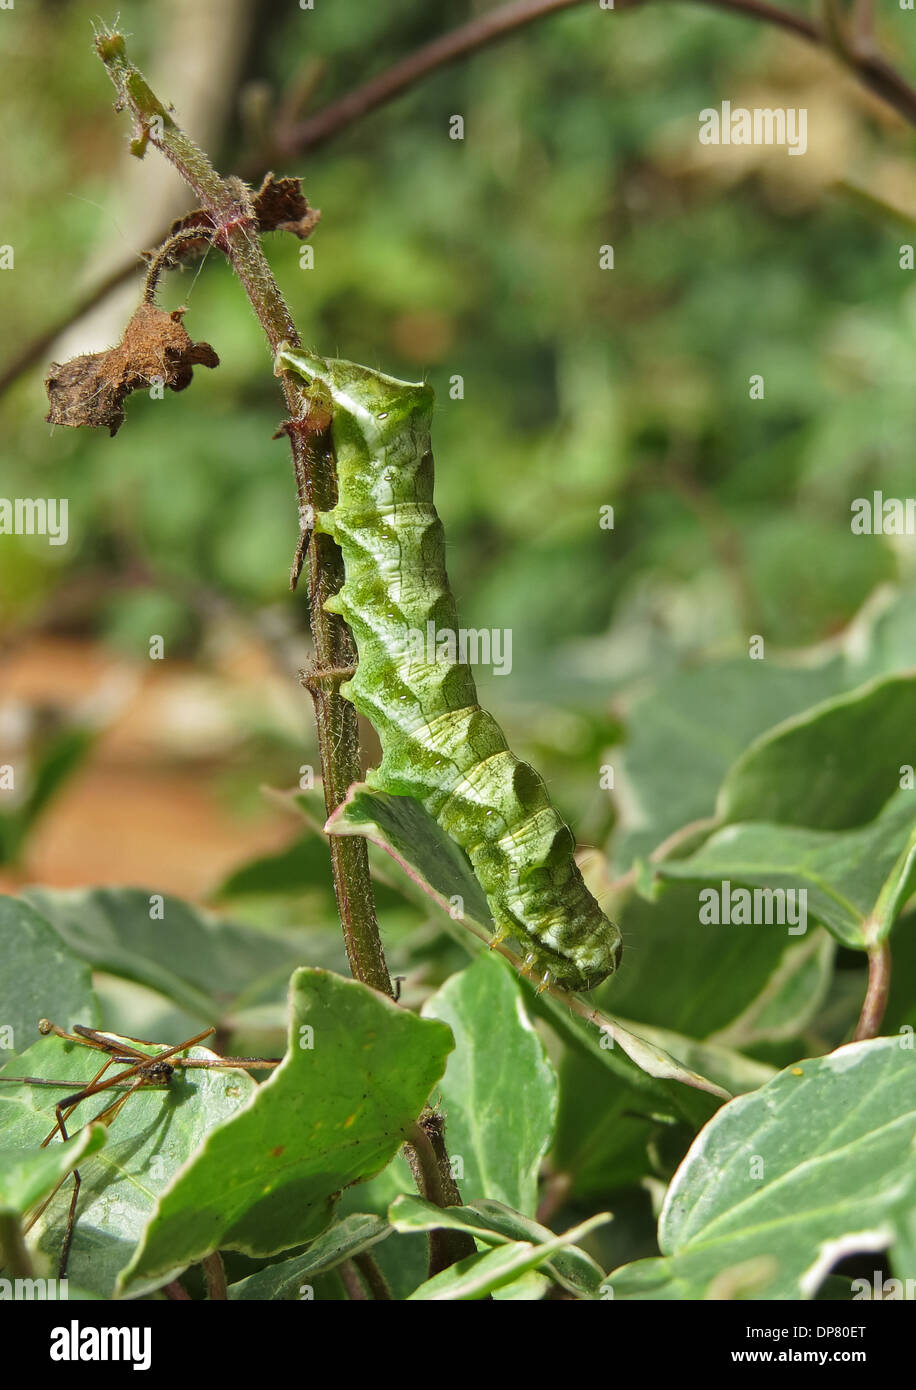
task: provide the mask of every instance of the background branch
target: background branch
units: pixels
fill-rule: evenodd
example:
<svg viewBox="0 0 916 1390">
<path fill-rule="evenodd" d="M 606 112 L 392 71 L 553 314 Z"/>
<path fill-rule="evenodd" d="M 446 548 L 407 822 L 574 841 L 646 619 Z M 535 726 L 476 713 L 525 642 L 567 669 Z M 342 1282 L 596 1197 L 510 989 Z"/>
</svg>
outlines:
<svg viewBox="0 0 916 1390">
<path fill-rule="evenodd" d="M 257 159 L 257 166 L 243 169 L 247 177 L 258 175 L 275 159 L 289 159 L 318 147 L 369 113 L 388 103 L 430 74 L 517 31 L 538 20 L 581 4 L 585 0 L 517 0 L 484 14 L 434 40 L 303 121 L 274 133 L 270 150 Z M 864 87 L 903 117 L 911 125 L 916 126 L 916 91 L 877 51 L 871 34 L 858 35 L 837 55 Z M 134 274 L 139 262 L 133 257 L 118 266 L 36 338 L 29 342 L 0 372 L 0 395 L 44 355 L 56 338 Z M 698 4 L 777 27 L 815 45 L 837 51 L 829 33 L 815 21 L 762 0 L 694 0 Z M 647 4 L 652 0 L 616 0 L 615 13 Z"/>
</svg>

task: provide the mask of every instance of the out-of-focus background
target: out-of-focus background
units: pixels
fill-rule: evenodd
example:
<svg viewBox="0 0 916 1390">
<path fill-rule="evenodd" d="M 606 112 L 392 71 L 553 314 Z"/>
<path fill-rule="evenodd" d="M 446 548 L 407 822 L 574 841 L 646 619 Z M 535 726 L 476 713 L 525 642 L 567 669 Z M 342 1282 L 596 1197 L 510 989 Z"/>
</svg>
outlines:
<svg viewBox="0 0 916 1390">
<path fill-rule="evenodd" d="M 784 34 L 703 8 L 668 4 L 617 13 L 575 7 L 431 77 L 310 154 L 275 165 L 277 175 L 299 175 L 321 217 L 308 270 L 293 237 L 269 236 L 267 252 L 306 344 L 434 384 L 438 499 L 463 623 L 513 632 L 512 675 L 479 680 L 518 753 L 537 764 L 582 842 L 607 851 L 612 874 L 693 816 L 705 814 L 726 765 L 755 732 L 836 687 L 822 673 L 904 619 L 916 555 L 912 538 L 852 536 L 850 501 L 875 490 L 907 496 L 916 434 L 916 272 L 900 268 L 900 248 L 914 233 L 853 188 L 916 215 L 912 133 L 824 54 Z M 301 822 L 282 795 L 317 758 L 311 708 L 295 677 L 308 654 L 305 597 L 286 588 L 298 521 L 287 446 L 271 439 L 283 408 L 260 329 L 220 253 L 163 279 L 160 304 L 188 306 L 188 332 L 215 345 L 222 365 L 161 402 L 135 394 L 118 437 L 45 425 L 44 362 L 0 400 L 3 496 L 69 498 L 69 544 L 5 534 L 0 541 L 0 763 L 16 765 L 16 788 L 4 792 L 2 885 L 133 883 L 206 903 L 234 884 L 241 914 L 278 924 L 333 925 L 326 858 L 301 846 Z M 14 247 L 14 265 L 0 273 L 6 361 L 126 255 L 145 249 L 194 200 L 152 148 L 141 163 L 127 153 L 128 126 L 90 44 L 97 5 L 47 1 L 0 12 L 4 130 L 1 242 Z M 306 115 L 483 7 L 463 0 L 268 4 L 245 0 L 123 0 L 119 17 L 134 59 L 225 173 L 253 167 L 276 129 Z M 720 103 L 808 108 L 808 151 L 698 144 L 697 112 Z M 55 342 L 47 360 L 114 345 L 140 292 L 141 275 Z M 916 21 L 894 6 L 881 16 L 882 43 L 902 71 L 916 72 Z M 763 635 L 773 676 L 747 660 L 751 635 Z M 749 399 L 750 375 L 765 378 L 764 400 Z M 452 115 L 464 116 L 465 139 L 448 138 Z M 163 637 L 165 659 L 149 659 L 151 637 Z M 615 789 L 601 786 L 600 767 L 615 767 Z M 598 525 L 605 505 L 615 507 L 614 530 Z M 454 375 L 464 378 L 464 399 L 449 398 Z"/>
</svg>

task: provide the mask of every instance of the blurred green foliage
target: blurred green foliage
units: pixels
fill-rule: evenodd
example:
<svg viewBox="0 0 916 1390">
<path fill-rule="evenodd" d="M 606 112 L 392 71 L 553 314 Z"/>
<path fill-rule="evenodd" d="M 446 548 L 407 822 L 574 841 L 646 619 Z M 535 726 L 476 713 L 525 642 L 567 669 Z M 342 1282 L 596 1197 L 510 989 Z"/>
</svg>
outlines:
<svg viewBox="0 0 916 1390">
<path fill-rule="evenodd" d="M 892 180 L 913 140 L 811 48 L 729 16 L 673 5 L 614 15 L 583 4 L 437 74 L 277 173 L 298 174 L 324 217 L 313 238 L 315 269 L 302 271 L 293 238 L 269 237 L 269 256 L 307 344 L 435 384 L 438 495 L 463 622 L 513 630 L 513 676 L 480 684 L 519 748 L 542 764 L 571 822 L 601 840 L 612 814 L 596 788 L 596 763 L 620 731 L 610 701 L 707 657 L 745 657 L 749 633 L 764 634 L 769 653 L 824 641 L 843 628 L 880 582 L 913 577 L 914 544 L 849 534 L 849 502 L 875 488 L 905 496 L 915 427 L 916 289 L 897 263 L 902 232 L 826 187 L 837 176 Z M 192 656 L 206 637 L 194 598 L 214 590 L 253 618 L 284 597 L 297 519 L 286 445 L 270 438 L 283 412 L 262 339 L 238 286 L 215 251 L 202 266 L 167 278 L 162 303 L 189 302 L 189 331 L 215 344 L 223 365 L 165 403 L 134 396 L 120 436 L 44 428 L 41 372 L 35 369 L 4 401 L 3 492 L 70 496 L 71 540 L 64 554 L 32 540 L 0 546 L 2 620 L 21 623 L 86 573 L 110 577 L 110 591 L 89 616 L 90 628 L 142 657 L 151 627 Z M 5 233 L 16 249 L 16 272 L 3 274 L 9 345 L 25 340 L 67 303 L 90 252 L 113 228 L 117 160 L 128 132 L 90 45 L 93 12 L 80 0 L 18 14 L 7 52 Z M 407 0 L 376 8 L 340 0 L 312 11 L 258 5 L 244 80 L 268 83 L 274 102 L 307 71 L 319 72 L 314 108 L 470 14 L 457 0 L 430 9 Z M 801 102 L 825 91 L 843 117 L 848 148 L 836 152 L 812 115 L 809 154 L 716 176 L 696 165 L 696 112 L 753 89 Z M 120 17 L 140 66 L 157 50 L 160 10 L 127 2 Z M 916 36 L 903 13 L 882 18 L 884 43 L 903 69 L 916 68 Z M 252 147 L 237 117 L 215 157 L 226 172 L 243 164 Z M 749 400 L 748 375 L 765 376 L 765 400 Z M 465 140 L 447 138 L 451 114 L 465 114 Z M 615 530 L 599 529 L 599 507 L 615 506 Z M 616 269 L 599 269 L 599 247 L 613 244 Z M 464 377 L 464 400 L 449 399 L 452 375 Z M 182 90 L 161 86 L 181 118 Z"/>
</svg>

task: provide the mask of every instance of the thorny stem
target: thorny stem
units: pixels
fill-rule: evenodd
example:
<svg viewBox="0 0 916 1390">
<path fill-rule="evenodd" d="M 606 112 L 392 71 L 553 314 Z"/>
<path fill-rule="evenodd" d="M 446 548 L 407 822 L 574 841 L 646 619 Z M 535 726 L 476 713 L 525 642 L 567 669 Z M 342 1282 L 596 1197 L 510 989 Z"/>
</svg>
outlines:
<svg viewBox="0 0 916 1390">
<path fill-rule="evenodd" d="M 150 261 L 145 281 L 143 299 L 151 304 L 154 300 L 160 277 L 172 262 L 173 253 L 182 245 L 190 241 L 199 241 L 208 234 L 207 228 L 194 228 L 181 231 L 170 237 L 159 247 Z"/>
<path fill-rule="evenodd" d="M 122 34 L 105 32 L 96 35 L 96 49 L 117 91 L 119 108 L 128 107 L 139 131 L 132 147 L 140 155 L 150 142 L 178 169 L 213 222 L 214 237 L 225 251 L 244 288 L 273 353 L 284 340 L 298 346 L 301 341 L 261 247 L 249 188 L 239 179 L 220 177 L 205 154 L 186 136 L 128 58 Z M 370 881 L 366 844 L 360 837 L 332 837 L 330 850 L 333 878 L 349 961 L 354 977 L 391 996 L 392 988 L 380 941 Z M 334 686 L 313 690 L 327 814 L 339 806 L 350 784 L 361 777 L 356 713 Z M 347 666 L 355 660 L 351 637 L 341 618 L 326 613 L 322 601 L 342 583 L 342 561 L 335 545 L 326 537 L 309 549 L 311 625 L 318 666 Z M 293 426 L 288 431 L 301 504 L 307 502 L 321 510 L 333 504 L 333 464 L 329 447 L 313 448 L 302 395 L 292 376 L 283 376 L 282 387 Z"/>
<path fill-rule="evenodd" d="M 853 1040 L 858 1041 L 878 1037 L 888 1001 L 891 977 L 891 955 L 889 941 L 886 939 L 868 949 L 868 980 L 865 997 Z"/>
</svg>

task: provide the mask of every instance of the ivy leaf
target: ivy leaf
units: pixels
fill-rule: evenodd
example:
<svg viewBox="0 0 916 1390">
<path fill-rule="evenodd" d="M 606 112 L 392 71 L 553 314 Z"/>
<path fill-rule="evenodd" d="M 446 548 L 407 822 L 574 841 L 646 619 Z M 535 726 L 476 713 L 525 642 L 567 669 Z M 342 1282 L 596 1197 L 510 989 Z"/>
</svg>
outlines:
<svg viewBox="0 0 916 1390">
<path fill-rule="evenodd" d="M 108 1137 L 104 1125 L 86 1125 L 66 1143 L 53 1143 L 46 1147 L 0 1148 L 0 1214 L 14 1214 L 21 1217 L 34 1205 L 50 1194 L 56 1185 L 76 1167 L 83 1158 L 90 1157 L 103 1147 Z"/>
<path fill-rule="evenodd" d="M 128 1260 L 160 1193 L 201 1143 L 209 1129 L 233 1114 L 256 1089 L 255 1082 L 243 1071 L 224 1069 L 181 1069 L 166 1088 L 144 1087 L 129 1095 L 110 1127 L 106 1147 L 79 1166 L 82 1180 L 68 1268 L 75 1285 L 93 1298 L 111 1298 L 118 1274 Z M 100 1069 L 100 1052 L 50 1035 L 41 1038 L 13 1064 L 17 1073 L 60 1083 L 56 1085 L 0 1085 L 0 1113 L 5 1147 L 21 1147 L 25 1152 L 41 1143 L 55 1124 L 54 1103 L 86 1086 Z M 69 1190 L 63 1188 L 50 1203 L 39 1228 L 38 1248 L 56 1263 L 64 1239 L 70 1198 Z M 124 1091 L 115 1088 L 85 1100 L 67 1121 L 70 1134 L 89 1132 L 89 1121 Z M 215 1055 L 198 1047 L 189 1054 L 203 1059 Z M 67 1148 L 54 1141 L 45 1152 Z M 107 1076 L 116 1076 L 119 1069 L 114 1063 Z"/>
<path fill-rule="evenodd" d="M 714 881 L 806 892 L 808 913 L 825 924 L 842 944 L 861 951 L 886 936 L 916 883 L 916 799 L 913 792 L 899 790 L 876 819 L 861 828 L 837 832 L 810 830 L 794 826 L 750 823 L 730 825 L 716 832 L 700 849 L 686 859 L 663 862 L 655 869 L 662 878 Z M 703 930 L 719 940 L 724 932 L 742 936 L 741 927 L 724 925 L 717 930 L 708 924 Z M 765 933 L 769 928 L 758 926 L 750 930 Z"/>
<path fill-rule="evenodd" d="M 874 680 L 856 690 L 834 697 L 784 722 L 757 739 L 729 770 L 720 789 L 716 811 L 720 822 L 760 821 L 828 830 L 847 829 L 871 821 L 900 786 L 900 767 L 916 763 L 916 676 L 907 674 Z"/>
<path fill-rule="evenodd" d="M 374 1214 L 353 1213 L 334 1224 L 314 1241 L 306 1251 L 287 1260 L 280 1261 L 228 1286 L 229 1300 L 283 1301 L 300 1300 L 303 1283 L 333 1268 L 390 1236 L 392 1229 L 387 1220 Z"/>
<path fill-rule="evenodd" d="M 912 1052 L 901 1039 L 887 1038 L 846 1045 L 830 1055 L 794 1064 L 758 1090 L 723 1107 L 698 1136 L 670 1184 L 659 1220 L 658 1241 L 662 1256 L 622 1266 L 606 1278 L 616 1299 L 684 1300 L 714 1297 L 784 1299 L 812 1298 L 833 1266 L 849 1254 L 881 1251 L 906 1242 L 906 1217 L 916 1199 L 916 1173 L 912 1159 L 916 1130 L 916 1070 Z"/>
<path fill-rule="evenodd" d="M 556 1253 L 567 1250 L 591 1232 L 612 1219 L 608 1213 L 601 1213 L 560 1235 L 541 1242 L 515 1241 L 467 1258 L 450 1267 L 419 1286 L 409 1297 L 416 1301 L 447 1301 L 480 1299 L 519 1280 L 522 1276 L 547 1264 Z"/>
<path fill-rule="evenodd" d="M 0 977 L 0 1022 L 10 1031 L 3 1044 L 22 1052 L 37 1039 L 39 1019 L 49 1017 L 68 1030 L 77 1022 L 94 1027 L 99 1022 L 97 1001 L 93 990 L 89 966 L 64 943 L 43 914 L 19 898 L 0 896 L 0 958 L 4 962 Z"/>
<path fill-rule="evenodd" d="M 446 1115 L 449 1152 L 452 1162 L 461 1161 L 460 1191 L 465 1198 L 492 1198 L 531 1216 L 536 1209 L 538 1170 L 552 1139 L 557 1103 L 557 1077 L 525 1010 L 519 985 L 504 962 L 489 954 L 449 980 L 423 1007 L 423 1016 L 437 1018 L 449 1025 L 457 1043 L 439 1087 Z"/>
<path fill-rule="evenodd" d="M 711 663 L 698 670 L 676 672 L 634 705 L 629 715 L 627 741 L 614 759 L 619 774 L 615 799 L 620 811 L 620 826 L 613 845 L 615 859 L 624 870 L 638 857 L 648 853 L 670 834 L 696 819 L 712 817 L 722 779 L 750 742 L 779 721 L 834 693 L 840 683 L 839 663 L 817 669 L 785 668 L 772 663 L 741 661 Z"/>
<path fill-rule="evenodd" d="M 400 1233 L 446 1229 L 465 1231 L 486 1246 L 496 1247 L 520 1241 L 537 1244 L 552 1244 L 556 1239 L 554 1232 L 499 1202 L 486 1200 L 475 1201 L 459 1207 L 440 1208 L 424 1199 L 404 1194 L 394 1201 L 389 1210 L 389 1219 L 393 1228 Z M 585 1251 L 572 1244 L 550 1256 L 544 1263 L 545 1271 L 566 1289 L 580 1297 L 597 1297 L 603 1277 L 602 1270 Z M 612 1219 L 605 1213 L 601 1219 L 604 1223 Z"/>
<path fill-rule="evenodd" d="M 284 979 L 307 955 L 304 933 L 274 933 L 215 916 L 174 897 L 162 894 L 155 919 L 151 915 L 151 893 L 141 889 L 117 888 L 59 891 L 36 887 L 22 895 L 49 921 L 65 945 L 94 968 L 141 984 L 169 998 L 195 1018 L 211 1022 L 223 1019 L 228 1003 L 243 991 L 251 990 L 257 980 L 283 971 Z"/>
<path fill-rule="evenodd" d="M 341 1189 L 381 1170 L 394 1155 L 442 1073 L 453 1042 L 449 1030 L 438 1021 L 420 1019 L 365 985 L 314 969 L 301 969 L 291 978 L 289 1050 L 283 1062 L 232 1121 L 213 1130 L 197 1154 L 160 1198 L 118 1289 L 135 1293 L 170 1280 L 188 1265 L 220 1247 L 263 1257 L 316 1238 L 329 1224 Z"/>
</svg>

